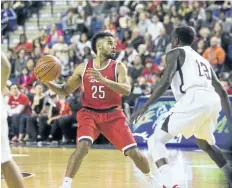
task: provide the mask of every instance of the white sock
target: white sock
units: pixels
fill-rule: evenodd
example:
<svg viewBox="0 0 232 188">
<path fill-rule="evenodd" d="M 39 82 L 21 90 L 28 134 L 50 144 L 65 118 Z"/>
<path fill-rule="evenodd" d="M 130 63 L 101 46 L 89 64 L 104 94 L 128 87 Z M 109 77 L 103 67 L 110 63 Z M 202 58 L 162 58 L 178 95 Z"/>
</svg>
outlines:
<svg viewBox="0 0 232 188">
<path fill-rule="evenodd" d="M 67 186 L 71 186 L 72 180 L 72 178 L 66 177 L 64 179 L 63 185 Z"/>
</svg>

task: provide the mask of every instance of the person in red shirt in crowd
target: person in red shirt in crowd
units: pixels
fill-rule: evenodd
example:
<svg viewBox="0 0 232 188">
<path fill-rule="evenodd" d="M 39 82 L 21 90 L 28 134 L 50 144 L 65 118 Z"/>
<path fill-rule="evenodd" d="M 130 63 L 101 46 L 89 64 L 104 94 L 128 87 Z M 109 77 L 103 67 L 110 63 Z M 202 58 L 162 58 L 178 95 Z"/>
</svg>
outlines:
<svg viewBox="0 0 232 188">
<path fill-rule="evenodd" d="M 160 72 L 158 65 L 153 63 L 153 60 L 151 58 L 147 58 L 146 60 L 145 58 L 145 66 L 146 66 L 142 72 L 142 76 L 145 77 L 146 81 L 146 82 L 151 83 L 152 83 L 152 74 L 154 73 L 159 74 Z"/>
<path fill-rule="evenodd" d="M 27 54 L 31 52 L 33 48 L 33 46 L 31 42 L 28 42 L 25 34 L 21 34 L 20 37 L 20 42 L 15 46 L 14 51 L 16 53 L 17 53 L 22 49 L 24 49 L 25 50 Z"/>
<path fill-rule="evenodd" d="M 14 142 L 18 141 L 21 142 L 25 134 L 26 123 L 27 119 L 31 113 L 30 106 L 30 102 L 29 98 L 25 94 L 21 93 L 17 85 L 18 84 L 12 84 L 10 87 L 10 91 L 11 95 L 9 98 L 8 105 L 10 106 L 9 113 L 9 126 L 12 127 L 12 131 L 13 137 L 11 141 Z"/>
<path fill-rule="evenodd" d="M 64 100 L 59 98 L 59 96 L 53 92 L 49 95 L 51 100 L 50 102 L 50 106 L 48 112 L 48 116 L 40 118 L 39 123 L 40 128 L 44 131 L 46 131 L 47 128 L 50 128 L 50 133 L 48 137 L 50 141 L 53 141 L 55 139 L 58 130 L 60 127 L 62 131 L 63 126 L 65 126 L 66 122 L 64 121 L 58 121 L 60 120 L 66 118 L 64 119 L 69 119 L 70 116 L 72 116 L 72 112 L 70 108 L 68 103 Z M 43 134 L 38 136 L 43 140 L 45 139 L 45 132 L 43 132 L 41 133 Z"/>
<path fill-rule="evenodd" d="M 220 80 L 220 82 L 223 88 L 227 91 L 228 95 L 232 95 L 232 89 L 229 84 L 227 80 Z"/>
</svg>

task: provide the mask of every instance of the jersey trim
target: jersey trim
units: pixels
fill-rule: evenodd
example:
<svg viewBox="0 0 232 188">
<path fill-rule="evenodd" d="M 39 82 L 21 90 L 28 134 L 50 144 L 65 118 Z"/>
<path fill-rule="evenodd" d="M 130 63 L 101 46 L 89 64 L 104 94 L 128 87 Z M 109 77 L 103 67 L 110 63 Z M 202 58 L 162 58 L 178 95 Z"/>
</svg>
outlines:
<svg viewBox="0 0 232 188">
<path fill-rule="evenodd" d="M 118 77 L 117 70 L 117 66 L 119 62 L 116 62 L 115 67 L 115 81 L 118 82 Z"/>
<path fill-rule="evenodd" d="M 184 85 L 183 72 L 182 72 L 180 64 L 179 57 L 177 59 L 177 69 L 179 73 L 181 82 L 180 88 L 180 92 L 183 94 L 185 94 L 185 90 L 184 92 L 182 88 Z"/>
<path fill-rule="evenodd" d="M 95 62 L 94 64 L 95 61 L 93 59 L 92 64 L 92 65 L 94 69 L 100 71 L 105 69 L 110 65 L 111 59 L 109 59 L 107 65 L 105 67 L 98 69 L 95 67 Z"/>
<path fill-rule="evenodd" d="M 84 75 L 86 71 L 87 66 L 89 62 L 88 62 L 84 64 L 86 65 L 85 66 L 84 69 L 82 73 L 82 82 L 83 92 L 84 90 Z"/>
</svg>

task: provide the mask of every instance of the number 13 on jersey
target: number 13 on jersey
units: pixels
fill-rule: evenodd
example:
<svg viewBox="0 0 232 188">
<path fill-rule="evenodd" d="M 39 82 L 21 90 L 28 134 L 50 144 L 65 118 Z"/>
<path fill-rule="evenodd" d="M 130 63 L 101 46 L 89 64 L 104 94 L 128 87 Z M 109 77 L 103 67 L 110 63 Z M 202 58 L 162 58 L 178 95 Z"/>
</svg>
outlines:
<svg viewBox="0 0 232 188">
<path fill-rule="evenodd" d="M 92 91 L 92 98 L 97 99 L 104 99 L 105 97 L 105 95 L 104 86 L 97 86 L 95 85 L 91 87 Z"/>
</svg>

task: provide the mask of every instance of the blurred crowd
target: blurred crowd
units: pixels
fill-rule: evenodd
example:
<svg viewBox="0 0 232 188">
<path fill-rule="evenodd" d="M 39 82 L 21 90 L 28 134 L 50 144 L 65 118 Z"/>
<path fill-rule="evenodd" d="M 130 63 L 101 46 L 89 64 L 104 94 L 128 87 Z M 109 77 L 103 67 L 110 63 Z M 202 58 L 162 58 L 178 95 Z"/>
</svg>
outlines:
<svg viewBox="0 0 232 188">
<path fill-rule="evenodd" d="M 138 97 L 144 95 L 150 95 L 153 88 L 159 80 L 165 67 L 165 55 L 171 48 L 171 34 L 174 29 L 181 25 L 188 25 L 193 27 L 196 33 L 196 37 L 192 47 L 205 58 L 209 60 L 217 74 L 223 86 L 229 94 L 232 94 L 232 2 L 230 1 L 169 1 L 100 1 L 96 0 L 88 1 L 76 1 L 76 5 L 62 13 L 60 19 L 60 23 L 55 23 L 49 26 L 45 29 L 40 29 L 40 34 L 38 38 L 33 38 L 24 34 L 20 34 L 20 41 L 13 49 L 9 49 L 7 55 L 12 65 L 10 90 L 5 93 L 10 93 L 9 98 L 9 104 L 11 108 L 11 113 L 9 114 L 10 138 L 13 142 L 31 141 L 58 140 L 62 138 L 64 143 L 70 143 L 75 137 L 74 130 L 76 121 L 75 114 L 81 107 L 81 88 L 71 95 L 64 99 L 61 98 L 47 89 L 37 81 L 33 72 L 36 63 L 39 58 L 48 54 L 57 56 L 60 60 L 62 64 L 62 71 L 61 76 L 56 82 L 61 84 L 68 79 L 77 65 L 83 62 L 87 62 L 95 56 L 91 48 L 91 38 L 97 32 L 103 30 L 107 30 L 114 34 L 117 46 L 115 59 L 124 63 L 128 68 L 128 73 L 132 87 L 131 95 L 123 99 L 122 107 L 129 119 L 134 105 Z M 169 90 L 165 95 L 173 95 Z M 9 8 L 11 12 L 15 8 Z"/>
</svg>

